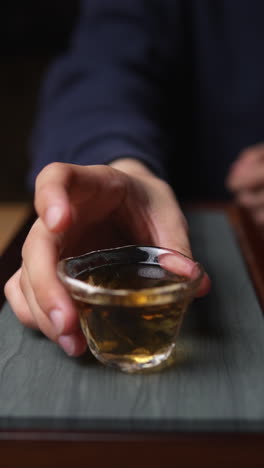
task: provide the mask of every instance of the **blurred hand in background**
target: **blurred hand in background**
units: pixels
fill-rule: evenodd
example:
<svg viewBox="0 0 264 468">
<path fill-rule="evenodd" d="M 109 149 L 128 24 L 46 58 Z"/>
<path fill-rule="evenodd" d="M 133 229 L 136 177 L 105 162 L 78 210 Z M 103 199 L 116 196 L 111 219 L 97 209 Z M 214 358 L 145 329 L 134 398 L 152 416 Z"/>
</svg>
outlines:
<svg viewBox="0 0 264 468">
<path fill-rule="evenodd" d="M 248 211 L 254 222 L 260 230 L 264 233 L 264 143 L 251 146 L 240 153 L 237 159 L 231 167 L 226 183 L 229 190 L 234 194 L 235 198 L 239 204 Z"/>
</svg>

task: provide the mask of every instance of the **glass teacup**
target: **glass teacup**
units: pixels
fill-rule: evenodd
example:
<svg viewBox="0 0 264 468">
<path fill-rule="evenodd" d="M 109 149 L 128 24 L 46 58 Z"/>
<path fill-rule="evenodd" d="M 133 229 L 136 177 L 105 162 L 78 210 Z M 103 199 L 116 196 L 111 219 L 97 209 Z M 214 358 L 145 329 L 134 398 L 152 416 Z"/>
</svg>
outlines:
<svg viewBox="0 0 264 468">
<path fill-rule="evenodd" d="M 61 260 L 58 265 L 58 275 L 76 302 L 80 317 L 81 326 L 91 351 L 99 361 L 131 373 L 146 369 L 166 367 L 167 362 L 171 362 L 177 338 L 183 318 L 188 306 L 192 301 L 200 285 L 204 272 L 202 266 L 196 262 L 189 276 L 182 275 L 183 254 L 173 250 L 156 247 L 134 245 L 91 252 L 81 256 L 68 258 Z"/>
</svg>

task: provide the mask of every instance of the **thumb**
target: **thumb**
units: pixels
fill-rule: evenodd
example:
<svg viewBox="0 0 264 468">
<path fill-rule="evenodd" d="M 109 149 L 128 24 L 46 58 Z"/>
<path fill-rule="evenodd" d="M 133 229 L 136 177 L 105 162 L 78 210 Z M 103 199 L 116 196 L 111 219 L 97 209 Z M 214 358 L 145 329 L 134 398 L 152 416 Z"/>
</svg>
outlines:
<svg viewBox="0 0 264 468">
<path fill-rule="evenodd" d="M 171 188 L 163 182 L 161 182 L 161 187 L 153 191 L 154 195 L 151 201 L 148 214 L 150 219 L 150 232 L 152 240 L 155 245 L 176 251 L 184 255 L 178 255 L 174 257 L 175 261 L 170 263 L 169 269 L 173 268 L 176 274 L 191 277 L 197 270 L 197 262 L 193 259 L 188 232 L 189 230 L 187 221 Z M 196 295 L 201 296 L 206 295 L 210 288 L 210 279 L 205 271 L 201 283 Z"/>
</svg>

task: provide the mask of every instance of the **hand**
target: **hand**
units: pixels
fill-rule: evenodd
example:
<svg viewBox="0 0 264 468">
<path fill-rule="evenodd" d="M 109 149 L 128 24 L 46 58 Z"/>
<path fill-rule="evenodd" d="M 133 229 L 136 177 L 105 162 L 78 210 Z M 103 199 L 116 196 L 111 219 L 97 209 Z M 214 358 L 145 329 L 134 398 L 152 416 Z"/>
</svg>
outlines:
<svg viewBox="0 0 264 468">
<path fill-rule="evenodd" d="M 231 168 L 227 181 L 227 187 L 233 192 L 238 203 L 249 211 L 251 216 L 258 227 L 264 228 L 264 144 L 258 144 L 243 151 Z"/>
<path fill-rule="evenodd" d="M 6 296 L 19 320 L 27 326 L 38 328 L 48 337 L 59 344 L 69 355 L 76 356 L 82 354 L 86 348 L 86 342 L 80 329 L 78 317 L 73 301 L 56 275 L 56 266 L 59 258 L 79 254 L 96 249 L 132 244 L 157 245 L 175 249 L 191 257 L 187 231 L 187 224 L 170 187 L 163 181 L 159 179 L 141 163 L 131 159 L 116 160 L 111 166 L 82 166 L 54 163 L 43 169 L 36 180 L 35 205 L 39 217 L 33 226 L 23 246 L 22 255 L 23 261 L 21 267 L 6 284 L 5 289 Z M 186 259 L 181 266 L 182 273 L 188 275 L 193 267 L 193 261 Z M 206 274 L 198 295 L 204 295 L 209 290 L 209 281 Z"/>
</svg>

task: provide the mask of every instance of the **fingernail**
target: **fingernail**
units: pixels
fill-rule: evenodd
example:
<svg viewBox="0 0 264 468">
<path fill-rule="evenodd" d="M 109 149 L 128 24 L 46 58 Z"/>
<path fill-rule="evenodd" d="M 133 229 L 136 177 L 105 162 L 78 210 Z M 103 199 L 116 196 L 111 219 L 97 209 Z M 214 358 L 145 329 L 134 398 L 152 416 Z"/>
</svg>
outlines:
<svg viewBox="0 0 264 468">
<path fill-rule="evenodd" d="M 61 206 L 54 205 L 54 206 L 49 207 L 46 213 L 45 220 L 46 223 L 49 229 L 52 229 L 57 226 L 62 217 L 62 210 Z"/>
<path fill-rule="evenodd" d="M 62 311 L 57 309 L 50 311 L 50 318 L 53 324 L 58 335 L 59 335 L 63 332 L 64 326 L 64 315 Z"/>
<path fill-rule="evenodd" d="M 60 336 L 58 340 L 58 343 L 69 356 L 71 356 L 74 354 L 75 350 L 75 342 L 74 338 L 70 335 L 62 335 L 64 336 Z"/>
</svg>

